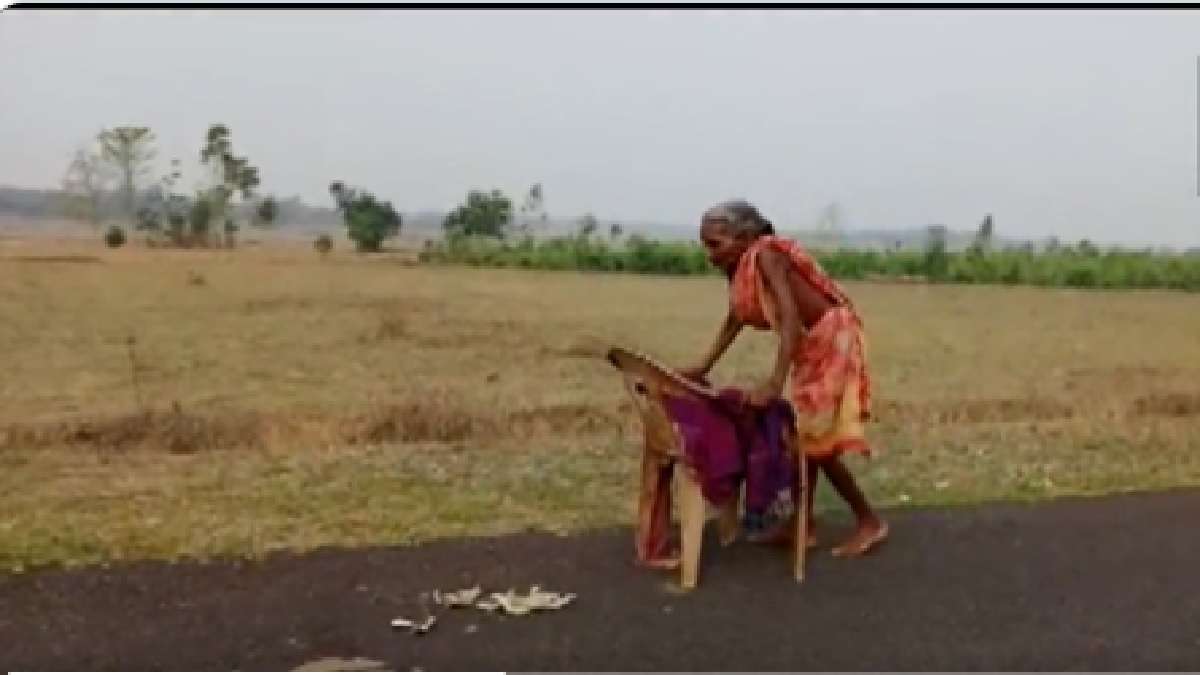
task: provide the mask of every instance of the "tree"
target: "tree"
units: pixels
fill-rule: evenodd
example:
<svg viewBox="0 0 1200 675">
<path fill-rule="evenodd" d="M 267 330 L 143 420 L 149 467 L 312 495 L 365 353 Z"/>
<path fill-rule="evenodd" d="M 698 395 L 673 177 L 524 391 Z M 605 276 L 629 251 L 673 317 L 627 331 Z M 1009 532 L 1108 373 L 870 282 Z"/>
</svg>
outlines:
<svg viewBox="0 0 1200 675">
<path fill-rule="evenodd" d="M 101 157 L 116 169 L 120 173 L 125 215 L 132 221 L 136 213 L 136 196 L 137 182 L 149 172 L 148 164 L 156 155 L 156 150 L 152 147 L 156 137 L 148 127 L 123 126 L 101 131 L 97 138 L 101 147 Z"/>
<path fill-rule="evenodd" d="M 191 206 L 187 197 L 176 192 L 176 185 L 181 178 L 180 159 L 173 159 L 171 163 L 171 171 L 161 179 L 166 195 L 166 199 L 164 207 L 166 223 L 169 231 L 177 240 L 181 239 L 187 225 Z"/>
<path fill-rule="evenodd" d="M 327 234 L 324 233 L 319 235 L 314 242 L 314 249 L 320 254 L 322 258 L 325 258 L 333 248 L 333 242 L 331 237 Z"/>
<path fill-rule="evenodd" d="M 987 214 L 984 218 L 978 230 L 972 243 L 968 248 L 968 255 L 972 257 L 979 257 L 990 251 L 994 233 L 993 219 L 991 214 Z"/>
<path fill-rule="evenodd" d="M 235 196 L 240 195 L 244 202 L 254 197 L 256 188 L 261 184 L 258 168 L 250 164 L 246 157 L 240 157 L 234 154 L 229 127 L 218 123 L 210 126 L 206 133 L 200 155 L 201 163 L 209 169 L 210 186 L 205 197 L 209 203 L 210 219 L 222 223 L 226 246 L 232 248 L 234 244 L 234 237 L 239 228 L 235 218 L 232 201 Z M 269 225 L 274 220 L 275 210 L 273 205 L 264 210 L 260 206 L 256 213 L 258 217 L 251 220 L 251 224 L 259 226 Z M 263 214 L 271 215 L 268 219 L 261 218 Z"/>
<path fill-rule="evenodd" d="M 109 227 L 104 238 L 105 244 L 110 248 L 118 248 L 124 245 L 126 241 L 126 236 L 124 232 L 120 227 L 114 225 Z"/>
<path fill-rule="evenodd" d="M 494 189 L 490 194 L 475 190 L 469 192 L 465 202 L 448 214 L 443 223 L 444 230 L 451 236 L 483 236 L 503 239 L 506 235 L 512 220 L 512 201 L 499 190 Z"/>
<path fill-rule="evenodd" d="M 274 223 L 278 214 L 278 207 L 274 197 L 267 197 L 258 204 L 255 214 L 256 218 L 255 222 L 261 226 L 265 226 Z"/>
<path fill-rule="evenodd" d="M 978 238 L 985 243 L 989 243 L 992 241 L 994 234 L 994 226 L 992 214 L 988 213 L 981 223 L 978 233 Z"/>
<path fill-rule="evenodd" d="M 140 231 L 147 231 L 153 233 L 161 232 L 162 226 L 160 218 L 160 213 L 157 209 L 147 206 L 139 208 L 135 216 L 134 229 Z"/>
<path fill-rule="evenodd" d="M 137 229 L 150 231 L 157 236 L 166 225 L 167 234 L 173 244 L 178 246 L 183 244 L 184 232 L 187 219 L 188 201 L 186 197 L 176 192 L 176 186 L 181 177 L 180 160 L 174 158 L 170 163 L 170 170 L 147 190 L 144 206 L 138 210 L 139 215 Z"/>
<path fill-rule="evenodd" d="M 62 181 L 62 186 L 66 202 L 65 206 L 69 216 L 86 220 L 91 223 L 93 229 L 99 226 L 100 218 L 101 199 L 107 186 L 111 182 L 112 174 L 101 155 L 93 149 L 80 148 L 76 152 Z"/>
<path fill-rule="evenodd" d="M 583 239 L 589 239 L 598 229 L 598 222 L 595 216 L 591 213 L 587 213 L 578 220 L 579 227 L 579 236 Z"/>
<path fill-rule="evenodd" d="M 927 230 L 928 237 L 925 250 L 924 265 L 926 274 L 930 279 L 937 280 L 945 278 L 949 268 L 949 258 L 947 252 L 947 245 L 948 229 L 943 225 L 930 225 Z"/>
<path fill-rule="evenodd" d="M 519 210 L 521 217 L 521 227 L 522 231 L 528 232 L 531 220 L 544 225 L 549 218 L 544 208 L 544 191 L 541 183 L 534 183 L 529 189 Z"/>
<path fill-rule="evenodd" d="M 210 227 L 213 218 L 211 204 L 206 194 L 198 192 L 190 207 L 187 218 L 190 236 L 189 241 L 196 242 L 208 242 Z"/>
<path fill-rule="evenodd" d="M 402 224 L 401 216 L 394 209 L 390 201 L 379 201 L 372 193 L 347 187 L 342 181 L 335 181 L 330 184 L 329 190 L 348 229 L 348 237 L 355 242 L 358 252 L 379 252 L 384 241 L 399 234 Z"/>
</svg>

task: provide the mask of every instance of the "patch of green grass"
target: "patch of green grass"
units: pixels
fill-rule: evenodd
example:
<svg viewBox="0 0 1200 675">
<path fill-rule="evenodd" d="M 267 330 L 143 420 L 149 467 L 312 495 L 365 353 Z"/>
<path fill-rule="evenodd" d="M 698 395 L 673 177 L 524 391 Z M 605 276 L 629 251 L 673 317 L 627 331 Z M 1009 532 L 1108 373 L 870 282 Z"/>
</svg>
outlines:
<svg viewBox="0 0 1200 675">
<path fill-rule="evenodd" d="M 218 452 L 178 457 L 134 453 L 108 458 L 75 452 L 43 451 L 23 490 L 8 472 L 0 483 L 0 568 L 14 571 L 52 564 L 76 565 L 110 560 L 251 557 L 278 550 L 302 551 L 322 546 L 410 544 L 446 537 L 502 534 L 532 529 L 559 533 L 630 524 L 633 519 L 638 458 L 636 444 L 598 437 L 565 447 L 546 444 L 476 450 L 450 445 L 405 446 L 393 445 L 287 454 Z M 966 429 L 952 442 L 931 443 L 914 429 L 890 431 L 891 447 L 873 460 L 848 459 L 871 499 L 881 507 L 952 505 L 1003 500 L 1032 500 L 1200 484 L 1200 439 L 1185 426 L 1160 419 L 1123 436 L 1083 432 L 1078 443 L 1048 452 L 1040 434 L 1008 425 Z M 850 515 L 824 480 L 816 504 L 821 521 L 846 521 Z"/>
<path fill-rule="evenodd" d="M 324 545 L 407 544 L 443 537 L 505 533 L 529 529 L 563 532 L 578 528 L 627 522 L 637 457 L 630 453 L 540 447 L 504 451 L 471 451 L 450 446 L 387 446 L 291 454 L 215 452 L 189 456 L 154 456 L 141 452 L 112 457 L 69 451 L 39 450 L 38 471 L 24 475 L 36 481 L 20 490 L 9 473 L 1 480 L 0 513 L 0 568 L 16 571 L 53 564 L 70 566 L 107 560 L 250 557 L 276 550 L 305 550 Z"/>
</svg>

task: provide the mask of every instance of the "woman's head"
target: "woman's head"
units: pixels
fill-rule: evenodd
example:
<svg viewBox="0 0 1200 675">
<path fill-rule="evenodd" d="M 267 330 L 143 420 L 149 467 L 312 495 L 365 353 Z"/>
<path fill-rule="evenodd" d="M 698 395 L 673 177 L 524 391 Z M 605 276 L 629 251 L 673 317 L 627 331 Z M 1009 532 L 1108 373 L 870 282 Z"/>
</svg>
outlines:
<svg viewBox="0 0 1200 675">
<path fill-rule="evenodd" d="M 754 241 L 761 236 L 774 234 L 773 224 L 764 218 L 753 205 L 744 200 L 730 200 L 716 205 L 707 210 L 702 217 L 700 237 L 711 263 L 715 266 L 729 272 L 736 266 L 745 252 Z"/>
</svg>

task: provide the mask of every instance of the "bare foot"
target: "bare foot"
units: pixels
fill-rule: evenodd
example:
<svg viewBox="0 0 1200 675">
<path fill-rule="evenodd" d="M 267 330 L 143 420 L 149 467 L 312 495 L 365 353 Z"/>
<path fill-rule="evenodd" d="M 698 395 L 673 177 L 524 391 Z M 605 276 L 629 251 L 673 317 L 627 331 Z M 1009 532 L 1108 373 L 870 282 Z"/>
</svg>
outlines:
<svg viewBox="0 0 1200 675">
<path fill-rule="evenodd" d="M 817 547 L 819 543 L 819 541 L 816 534 L 815 523 L 810 522 L 806 529 L 807 534 L 806 549 L 813 549 Z"/>
<path fill-rule="evenodd" d="M 806 527 L 806 534 L 807 538 L 806 547 L 808 549 L 815 549 L 818 545 L 818 538 L 816 534 L 817 530 L 817 524 L 814 519 L 809 518 Z"/>
<path fill-rule="evenodd" d="M 889 532 L 887 524 L 881 521 L 876 520 L 860 524 L 855 533 L 845 542 L 832 550 L 832 556 L 839 557 L 852 558 L 864 555 L 887 539 Z"/>
<path fill-rule="evenodd" d="M 719 543 L 722 547 L 726 547 L 730 546 L 736 542 L 739 536 L 739 530 L 735 528 L 723 529 L 719 532 Z"/>
</svg>

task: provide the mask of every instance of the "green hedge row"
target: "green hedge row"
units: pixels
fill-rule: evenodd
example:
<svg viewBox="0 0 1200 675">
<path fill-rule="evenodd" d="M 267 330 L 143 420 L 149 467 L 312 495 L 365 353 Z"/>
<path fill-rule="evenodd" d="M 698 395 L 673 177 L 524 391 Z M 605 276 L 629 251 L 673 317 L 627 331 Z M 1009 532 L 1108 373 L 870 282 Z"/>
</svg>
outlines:
<svg viewBox="0 0 1200 675">
<path fill-rule="evenodd" d="M 965 253 L 940 251 L 874 251 L 852 250 L 814 251 L 814 255 L 832 276 L 843 279 L 918 277 L 932 282 L 1024 285 L 1083 288 L 1200 290 L 1200 255 L 1159 254 L 1154 252 L 1063 248 L 1044 252 L 1017 250 Z M 580 238 L 562 238 L 509 242 L 480 238 L 456 238 L 427 246 L 421 257 L 425 262 L 461 264 L 486 267 L 647 273 L 676 275 L 713 274 L 700 245 L 689 242 L 662 242 L 632 236 L 621 242 Z"/>
</svg>

